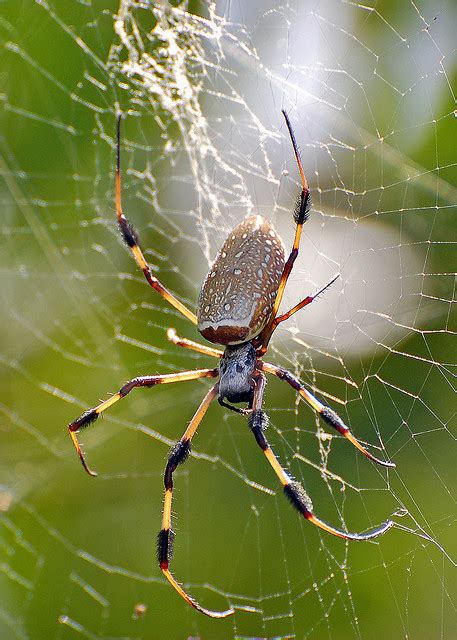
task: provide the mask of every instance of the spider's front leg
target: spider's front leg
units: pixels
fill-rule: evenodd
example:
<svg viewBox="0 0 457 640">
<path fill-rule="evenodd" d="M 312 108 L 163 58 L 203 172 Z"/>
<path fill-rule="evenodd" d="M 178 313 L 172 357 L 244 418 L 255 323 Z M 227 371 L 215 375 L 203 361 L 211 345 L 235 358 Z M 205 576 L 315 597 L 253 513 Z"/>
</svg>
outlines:
<svg viewBox="0 0 457 640">
<path fill-rule="evenodd" d="M 82 414 L 74 421 L 69 424 L 68 428 L 71 439 L 83 466 L 87 473 L 92 476 L 96 476 L 98 474 L 89 468 L 85 460 L 85 457 L 77 438 L 77 433 L 82 429 L 86 428 L 97 419 L 100 414 L 127 395 L 133 389 L 137 387 L 151 387 L 160 384 L 167 384 L 176 382 L 193 380 L 201 378 L 218 376 L 218 369 L 201 369 L 168 374 L 136 377 L 123 385 L 119 391 L 110 398 L 93 408 L 86 411 Z"/>
<path fill-rule="evenodd" d="M 298 512 L 307 520 L 318 527 L 336 536 L 346 539 L 359 541 L 372 539 L 381 535 L 393 526 L 393 522 L 388 520 L 377 527 L 365 533 L 351 533 L 331 526 L 314 515 L 312 501 L 300 483 L 292 479 L 282 466 L 269 444 L 265 435 L 265 431 L 268 425 L 268 416 L 262 408 L 265 383 L 265 377 L 260 371 L 258 373 L 252 406 L 253 411 L 249 417 L 248 423 L 258 444 L 275 472 L 283 487 L 286 496 Z"/>
<path fill-rule="evenodd" d="M 162 524 L 162 528 L 158 535 L 157 554 L 161 571 L 171 585 L 184 600 L 198 611 L 212 618 L 224 618 L 234 613 L 233 609 L 228 609 L 224 611 L 215 611 L 206 609 L 190 596 L 176 580 L 169 569 L 174 534 L 171 525 L 173 482 L 173 474 L 177 466 L 185 462 L 191 452 L 191 441 L 198 427 L 210 404 L 218 395 L 219 388 L 217 383 L 206 395 L 193 417 L 182 437 L 171 449 L 165 471 L 164 478 L 165 491 Z"/>
<path fill-rule="evenodd" d="M 348 440 L 370 460 L 382 466 L 395 468 L 395 463 L 382 460 L 376 457 L 371 453 L 357 440 L 348 427 L 334 410 L 320 402 L 300 381 L 297 377 L 287 370 L 269 363 L 260 362 L 259 367 L 264 371 L 273 375 L 286 382 L 299 393 L 302 398 L 317 412 L 325 422 Z"/>
</svg>

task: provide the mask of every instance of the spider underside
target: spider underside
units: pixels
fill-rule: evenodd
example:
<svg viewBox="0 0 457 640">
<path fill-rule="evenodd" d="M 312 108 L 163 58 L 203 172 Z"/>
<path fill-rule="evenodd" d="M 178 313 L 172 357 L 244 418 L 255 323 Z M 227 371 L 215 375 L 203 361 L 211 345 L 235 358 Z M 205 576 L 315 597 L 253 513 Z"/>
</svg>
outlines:
<svg viewBox="0 0 457 640">
<path fill-rule="evenodd" d="M 216 399 L 224 407 L 248 416 L 248 423 L 256 441 L 276 474 L 290 503 L 306 520 L 332 534 L 348 540 L 369 540 L 384 534 L 394 524 L 390 519 L 366 533 L 350 533 L 325 523 L 314 514 L 311 500 L 300 483 L 292 479 L 282 466 L 269 444 L 265 434 L 269 419 L 262 406 L 266 379 L 264 374 L 270 374 L 289 384 L 321 417 L 327 424 L 347 439 L 367 457 L 380 465 L 394 467 L 394 463 L 378 459 L 357 440 L 339 416 L 329 407 L 323 404 L 288 370 L 263 361 L 271 336 L 279 324 L 310 303 L 336 280 L 337 276 L 318 292 L 305 298 L 286 313 L 277 315 L 287 281 L 298 253 L 302 229 L 310 210 L 310 193 L 293 131 L 287 113 L 283 111 L 298 167 L 302 187 L 294 215 L 296 230 L 292 249 L 286 261 L 284 245 L 271 224 L 258 216 L 246 219 L 233 230 L 218 254 L 202 287 L 197 316 L 163 286 L 153 274 L 140 248 L 137 235 L 123 213 L 121 203 L 120 153 L 120 116 L 117 129 L 116 210 L 121 233 L 150 286 L 199 329 L 203 336 L 213 342 L 224 346 L 224 351 L 177 336 L 173 329 L 168 329 L 167 338 L 175 344 L 220 359 L 219 367 L 159 375 L 141 376 L 129 381 L 112 397 L 84 413 L 69 425 L 70 436 L 84 468 L 91 476 L 97 474 L 88 467 L 77 438 L 77 432 L 95 421 L 99 415 L 135 388 L 207 378 L 218 379 L 203 399 L 181 438 L 171 449 L 164 474 L 165 495 L 161 530 L 158 535 L 157 556 L 162 573 L 182 598 L 201 613 L 214 618 L 224 618 L 234 613 L 234 609 L 215 611 L 204 608 L 178 583 L 169 569 L 174 535 L 171 525 L 173 473 L 190 455 L 192 438 L 211 403 Z M 221 288 L 228 278 L 233 294 L 229 302 L 221 296 Z M 240 403 L 247 404 L 246 409 L 233 406 Z"/>
</svg>

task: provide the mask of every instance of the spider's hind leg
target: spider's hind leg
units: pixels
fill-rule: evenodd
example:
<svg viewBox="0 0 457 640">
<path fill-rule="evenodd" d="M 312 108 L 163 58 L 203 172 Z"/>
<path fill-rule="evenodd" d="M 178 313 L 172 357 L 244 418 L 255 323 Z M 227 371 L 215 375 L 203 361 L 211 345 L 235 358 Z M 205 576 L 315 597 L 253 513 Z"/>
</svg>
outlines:
<svg viewBox="0 0 457 640">
<path fill-rule="evenodd" d="M 149 285 L 156 291 L 173 307 L 194 324 L 197 324 L 197 316 L 191 311 L 169 291 L 160 282 L 154 275 L 151 268 L 144 255 L 139 245 L 139 239 L 135 230 L 126 217 L 122 210 L 121 197 L 120 149 L 120 131 L 122 115 L 119 115 L 117 120 L 116 167 L 115 181 L 116 203 L 116 211 L 119 227 L 123 237 L 133 256 L 137 264 L 142 271 Z"/>
<path fill-rule="evenodd" d="M 304 171 L 300 154 L 293 129 L 286 111 L 283 108 L 282 112 L 285 119 L 291 140 L 299 172 L 302 187 L 294 213 L 294 220 L 296 224 L 295 234 L 292 249 L 284 266 L 270 320 L 256 340 L 259 356 L 266 353 L 270 339 L 277 325 L 275 321 L 283 296 L 286 285 L 293 268 L 296 259 L 298 255 L 303 226 L 308 218 L 311 205 L 311 198 L 308 183 Z M 306 302 L 301 306 L 305 306 Z"/>
</svg>

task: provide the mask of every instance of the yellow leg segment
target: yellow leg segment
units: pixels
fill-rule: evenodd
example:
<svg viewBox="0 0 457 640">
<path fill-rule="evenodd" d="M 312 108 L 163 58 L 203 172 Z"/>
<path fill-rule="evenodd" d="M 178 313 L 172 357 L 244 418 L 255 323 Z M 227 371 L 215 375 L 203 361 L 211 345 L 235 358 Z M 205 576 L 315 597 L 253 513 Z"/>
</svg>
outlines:
<svg viewBox="0 0 457 640">
<path fill-rule="evenodd" d="M 259 361 L 258 365 L 261 370 L 271 374 L 286 382 L 297 391 L 302 398 L 316 411 L 327 424 L 333 428 L 350 442 L 370 460 L 382 466 L 393 468 L 396 466 L 393 462 L 382 460 L 376 457 L 363 446 L 355 437 L 347 426 L 334 410 L 322 403 L 309 391 L 305 387 L 293 374 L 286 370 L 271 364 Z"/>
<path fill-rule="evenodd" d="M 223 351 L 206 345 L 203 345 L 197 342 L 178 336 L 174 328 L 169 328 L 167 331 L 167 339 L 171 342 L 178 346 L 190 349 L 197 352 L 217 358 L 221 358 L 223 354 Z"/>
<path fill-rule="evenodd" d="M 383 534 L 395 524 L 389 520 L 366 533 L 352 533 L 338 529 L 324 522 L 314 515 L 312 501 L 300 483 L 292 479 L 282 466 L 270 446 L 265 435 L 265 431 L 268 425 L 268 417 L 262 407 L 265 382 L 263 374 L 258 373 L 252 406 L 253 410 L 249 418 L 249 425 L 257 442 L 281 483 L 285 494 L 295 509 L 307 520 L 316 526 L 334 535 L 345 539 L 358 541 L 373 539 Z"/>
<path fill-rule="evenodd" d="M 175 590 L 187 603 L 200 612 L 212 618 L 224 618 L 235 613 L 232 608 L 222 611 L 215 611 L 204 608 L 193 598 L 184 589 L 176 580 L 170 571 L 169 566 L 174 536 L 171 524 L 173 484 L 173 474 L 179 464 L 183 463 L 190 453 L 191 441 L 200 423 L 212 401 L 218 396 L 218 385 L 215 385 L 206 395 L 194 415 L 182 437 L 173 447 L 170 452 L 164 476 L 165 491 L 162 521 L 162 528 L 158 535 L 158 560 L 162 573 Z"/>
<path fill-rule="evenodd" d="M 126 218 L 122 210 L 121 195 L 120 153 L 120 130 L 121 118 L 119 115 L 117 126 L 117 156 L 115 186 L 116 208 L 117 217 L 120 229 L 125 240 L 130 249 L 137 264 L 142 271 L 146 279 L 152 288 L 158 292 L 168 303 L 194 324 L 197 324 L 197 316 L 191 311 L 170 292 L 166 289 L 154 275 L 140 248 L 137 235 L 135 231 Z"/>
<path fill-rule="evenodd" d="M 161 384 L 167 384 L 186 381 L 208 377 L 217 377 L 218 373 L 218 369 L 200 369 L 169 374 L 146 376 L 140 376 L 129 381 L 115 394 L 107 400 L 102 402 L 95 407 L 86 411 L 68 426 L 69 432 L 72 442 L 84 468 L 89 475 L 96 476 L 96 472 L 89 468 L 87 464 L 76 434 L 79 430 L 88 426 L 96 420 L 100 414 L 127 395 L 133 389 L 137 387 L 150 387 Z"/>
</svg>

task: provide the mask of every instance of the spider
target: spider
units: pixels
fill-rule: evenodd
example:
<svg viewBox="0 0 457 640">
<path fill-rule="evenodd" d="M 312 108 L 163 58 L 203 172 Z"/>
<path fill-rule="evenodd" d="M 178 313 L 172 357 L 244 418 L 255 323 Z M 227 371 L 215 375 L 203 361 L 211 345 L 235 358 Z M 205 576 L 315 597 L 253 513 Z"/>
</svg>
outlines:
<svg viewBox="0 0 457 640">
<path fill-rule="evenodd" d="M 386 467 L 395 467 L 394 463 L 378 459 L 359 442 L 336 412 L 316 398 L 295 375 L 285 369 L 263 361 L 271 337 L 278 325 L 309 304 L 335 281 L 338 275 L 316 293 L 307 296 L 286 313 L 278 314 L 286 284 L 298 254 L 302 228 L 308 217 L 311 205 L 310 192 L 293 130 L 287 112 L 283 110 L 301 181 L 301 190 L 294 213 L 296 227 L 293 246 L 286 260 L 286 249 L 280 237 L 270 222 L 258 216 L 248 217 L 234 228 L 219 251 L 202 285 L 195 314 L 162 285 L 153 273 L 141 250 L 137 234 L 123 213 L 121 203 L 120 144 L 121 115 L 117 121 L 115 190 L 117 219 L 122 236 L 150 286 L 178 311 L 195 325 L 205 339 L 224 347 L 224 351 L 178 336 L 171 327 L 167 332 L 168 339 L 176 345 L 220 359 L 220 366 L 160 375 L 149 375 L 136 377 L 124 384 L 116 394 L 85 412 L 69 425 L 69 433 L 84 468 L 92 477 L 97 475 L 87 464 L 76 433 L 95 421 L 98 416 L 137 387 L 147 387 L 206 378 L 218 379 L 205 396 L 180 439 L 170 450 L 164 476 L 165 488 L 162 527 L 158 535 L 157 554 L 161 571 L 170 584 L 187 603 L 202 613 L 213 618 L 224 618 L 234 613 L 232 607 L 222 612 L 206 609 L 190 596 L 172 574 L 169 567 L 174 536 L 171 524 L 173 481 L 173 472 L 189 457 L 192 439 L 210 404 L 216 399 L 222 406 L 247 416 L 249 426 L 257 443 L 277 476 L 290 503 L 306 520 L 331 534 L 349 540 L 370 540 L 383 534 L 395 524 L 390 519 L 365 533 L 352 533 L 333 527 L 314 515 L 312 502 L 301 484 L 292 478 L 283 467 L 269 444 L 265 434 L 269 419 L 263 408 L 266 374 L 271 374 L 290 385 L 320 416 L 324 422 L 347 439 L 370 460 Z M 246 408 L 235 407 L 240 403 L 247 404 Z"/>
</svg>

